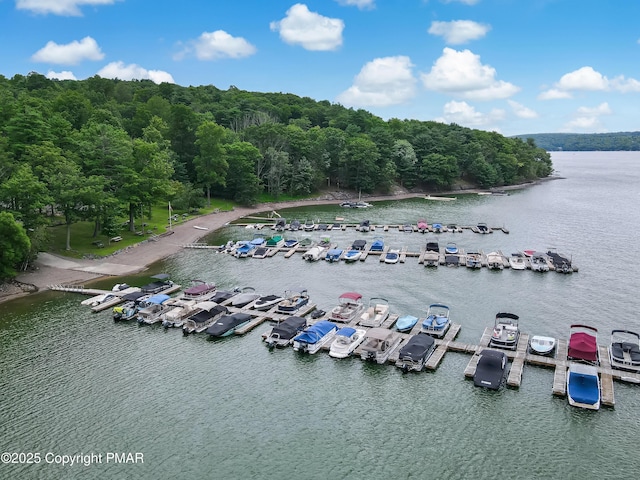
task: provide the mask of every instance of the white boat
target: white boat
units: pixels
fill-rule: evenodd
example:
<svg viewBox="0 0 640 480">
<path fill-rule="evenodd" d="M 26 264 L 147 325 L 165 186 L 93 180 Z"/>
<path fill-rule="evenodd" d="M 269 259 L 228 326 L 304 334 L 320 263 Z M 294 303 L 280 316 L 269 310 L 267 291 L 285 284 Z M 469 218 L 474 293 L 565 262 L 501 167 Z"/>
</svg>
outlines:
<svg viewBox="0 0 640 480">
<path fill-rule="evenodd" d="M 252 308 L 260 311 L 264 311 L 268 310 L 276 305 L 285 298 L 279 295 L 268 295 L 262 296 L 257 298 L 253 304 Z"/>
<path fill-rule="evenodd" d="M 327 320 L 334 322 L 348 323 L 361 314 L 365 307 L 365 306 L 362 302 L 362 295 L 356 292 L 345 292 L 338 298 L 338 305 L 332 309 Z"/>
<path fill-rule="evenodd" d="M 555 349 L 556 345 L 556 339 L 552 337 L 535 335 L 530 338 L 529 343 L 529 351 L 534 354 L 541 355 L 552 355 Z"/>
<path fill-rule="evenodd" d="M 329 355 L 334 358 L 345 358 L 351 356 L 356 348 L 364 341 L 366 330 L 361 328 L 343 327 L 336 332 L 332 343 L 329 350 Z"/>
<path fill-rule="evenodd" d="M 632 372 L 640 372 L 640 334 L 627 330 L 614 329 L 611 334 L 611 342 L 609 348 L 609 355 L 612 368 L 624 370 Z"/>
<path fill-rule="evenodd" d="M 510 268 L 513 270 L 525 270 L 526 268 L 526 264 L 524 255 L 520 253 L 515 253 L 510 256 L 508 260 Z"/>
<path fill-rule="evenodd" d="M 581 408 L 596 410 L 600 409 L 600 382 L 597 367 L 584 364 L 571 362 L 568 369 L 567 376 L 567 396 L 570 405 Z"/>
<path fill-rule="evenodd" d="M 388 359 L 391 353 L 398 347 L 401 342 L 402 338 L 399 333 L 394 331 L 383 328 L 372 328 L 366 332 L 364 339 L 361 345 L 357 348 L 357 352 L 361 359 L 367 361 L 372 361 L 381 364 L 385 363 Z"/>
<path fill-rule="evenodd" d="M 534 252 L 530 259 L 531 270 L 541 272 L 549 272 L 548 258 L 545 253 L 538 252 Z"/>
<path fill-rule="evenodd" d="M 482 267 L 482 254 L 478 252 L 468 252 L 466 255 L 466 267 L 468 268 L 477 269 Z"/>
<path fill-rule="evenodd" d="M 487 265 L 489 269 L 494 269 L 503 270 L 504 268 L 503 255 L 495 251 L 486 254 L 487 260 Z"/>
<path fill-rule="evenodd" d="M 384 259 L 384 263 L 391 264 L 393 264 L 398 263 L 400 254 L 400 250 L 396 249 L 391 249 L 385 254 Z"/>
<path fill-rule="evenodd" d="M 425 198 L 426 200 L 441 201 L 453 201 L 457 199 L 457 197 L 446 197 L 436 196 L 426 195 Z"/>
<path fill-rule="evenodd" d="M 325 320 L 321 320 L 307 328 L 293 339 L 293 350 L 304 353 L 314 354 L 322 348 L 326 344 L 332 341 L 338 328 L 336 324 Z"/>
<path fill-rule="evenodd" d="M 511 313 L 503 312 L 499 312 L 495 318 L 494 327 L 491 338 L 489 343 L 489 347 L 516 350 L 520 332 L 518 324 L 519 316 Z"/>
<path fill-rule="evenodd" d="M 343 260 L 348 263 L 353 262 L 354 262 L 360 259 L 362 255 L 362 251 L 360 250 L 348 250 L 344 255 Z"/>
<path fill-rule="evenodd" d="M 389 304 L 386 299 L 378 297 L 374 297 L 370 299 L 368 308 L 361 314 L 358 324 L 365 327 L 380 327 L 389 316 Z"/>
<path fill-rule="evenodd" d="M 451 326 L 450 315 L 450 310 L 447 305 L 434 303 L 434 304 L 429 305 L 426 318 L 422 321 L 421 328 L 421 332 L 439 338 L 443 337 L 447 332 Z"/>
<path fill-rule="evenodd" d="M 439 263 L 440 257 L 440 251 L 438 242 L 432 241 L 426 242 L 425 252 L 423 260 L 425 267 L 437 267 Z"/>
<path fill-rule="evenodd" d="M 307 261 L 314 262 L 319 260 L 325 256 L 327 251 L 327 247 L 316 245 L 312 247 L 302 255 L 302 258 Z"/>
</svg>

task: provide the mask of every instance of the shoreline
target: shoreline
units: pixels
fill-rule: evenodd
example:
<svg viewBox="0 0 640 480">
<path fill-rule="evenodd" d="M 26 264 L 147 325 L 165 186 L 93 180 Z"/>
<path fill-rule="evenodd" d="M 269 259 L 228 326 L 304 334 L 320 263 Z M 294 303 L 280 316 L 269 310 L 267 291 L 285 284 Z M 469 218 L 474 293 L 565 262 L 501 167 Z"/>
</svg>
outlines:
<svg viewBox="0 0 640 480">
<path fill-rule="evenodd" d="M 171 232 L 154 241 L 149 240 L 133 245 L 106 257 L 95 259 L 72 259 L 43 252 L 39 254 L 33 265 L 35 269 L 20 273 L 14 281 L 0 286 L 0 303 L 48 290 L 48 285 L 63 284 L 75 284 L 92 281 L 109 276 L 121 276 L 139 273 L 145 270 L 152 264 L 179 252 L 184 244 L 195 243 L 203 237 L 223 227 L 230 222 L 252 214 L 289 208 L 337 203 L 354 198 L 347 192 L 331 192 L 319 197 L 302 200 L 264 203 L 251 207 L 237 207 L 232 210 L 195 217 L 173 226 Z M 444 195 L 471 194 L 486 191 L 482 189 L 473 188 L 438 192 L 413 192 L 399 191 L 385 195 L 369 195 L 361 198 L 367 201 L 384 201 L 423 197 L 427 195 Z M 537 181 L 501 188 L 505 190 L 521 189 L 561 177 L 548 177 Z"/>
</svg>

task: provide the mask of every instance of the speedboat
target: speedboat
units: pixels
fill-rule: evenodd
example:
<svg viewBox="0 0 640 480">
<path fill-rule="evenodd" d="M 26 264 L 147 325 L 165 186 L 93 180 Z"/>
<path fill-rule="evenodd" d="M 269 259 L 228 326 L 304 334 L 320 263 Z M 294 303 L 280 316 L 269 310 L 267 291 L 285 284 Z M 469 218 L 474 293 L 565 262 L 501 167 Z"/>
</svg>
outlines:
<svg viewBox="0 0 640 480">
<path fill-rule="evenodd" d="M 374 297 L 370 299 L 368 308 L 361 314 L 358 324 L 365 327 L 380 327 L 389 316 L 389 304 L 386 299 L 378 297 Z"/>
<path fill-rule="evenodd" d="M 293 339 L 293 349 L 296 351 L 305 353 L 314 354 L 324 345 L 330 342 L 333 338 L 338 328 L 336 324 L 326 320 L 322 320 L 307 328 Z"/>
<path fill-rule="evenodd" d="M 443 304 L 436 304 L 438 303 L 429 305 L 426 318 L 422 321 L 421 328 L 421 333 L 423 333 L 440 338 L 444 336 L 450 327 L 451 325 L 449 313 L 450 313 L 449 307 Z"/>
<path fill-rule="evenodd" d="M 285 239 L 283 244 L 284 248 L 286 248 L 290 249 L 295 247 L 298 246 L 299 242 L 297 239 Z"/>
<path fill-rule="evenodd" d="M 225 337 L 233 334 L 239 328 L 248 323 L 252 317 L 248 314 L 239 312 L 231 315 L 225 315 L 221 317 L 214 323 L 206 329 L 206 333 L 211 337 Z"/>
<path fill-rule="evenodd" d="M 547 255 L 551 260 L 556 272 L 568 274 L 573 272 L 572 262 L 570 258 L 566 256 L 550 250 L 547 253 Z"/>
<path fill-rule="evenodd" d="M 289 226 L 289 229 L 292 231 L 296 231 L 300 230 L 301 226 L 300 221 L 296 219 L 292 220 Z"/>
<path fill-rule="evenodd" d="M 597 365 L 599 364 L 599 358 L 597 340 L 597 328 L 580 324 L 574 324 L 570 326 L 570 334 L 567 359 Z"/>
<path fill-rule="evenodd" d="M 243 287 L 239 292 L 231 298 L 230 305 L 234 307 L 242 308 L 260 297 L 262 295 L 256 294 L 254 287 Z"/>
<path fill-rule="evenodd" d="M 277 304 L 285 298 L 280 295 L 276 295 L 272 294 L 273 295 L 267 295 L 259 297 L 256 299 L 252 306 L 252 308 L 260 311 L 264 311 L 268 310 Z"/>
<path fill-rule="evenodd" d="M 385 363 L 391 354 L 399 345 L 401 341 L 401 337 L 399 333 L 385 328 L 372 328 L 366 332 L 364 339 L 360 347 L 358 347 L 357 352 L 362 360 L 375 362 L 379 364 Z"/>
<path fill-rule="evenodd" d="M 403 372 L 415 371 L 420 372 L 423 368 L 426 362 L 435 349 L 435 341 L 433 337 L 419 333 L 410 338 L 406 344 L 404 344 L 400 350 L 396 366 L 402 369 Z"/>
<path fill-rule="evenodd" d="M 447 226 L 446 227 L 449 232 L 454 233 L 462 233 L 462 228 L 455 224 L 447 224 Z"/>
<path fill-rule="evenodd" d="M 365 249 L 366 244 L 366 240 L 361 239 L 357 239 L 352 243 L 351 250 L 355 250 L 364 251 Z"/>
<path fill-rule="evenodd" d="M 282 348 L 288 346 L 292 342 L 294 337 L 307 327 L 306 318 L 295 316 L 290 316 L 272 328 L 272 329 L 265 339 L 266 344 L 270 348 L 278 347 Z"/>
<path fill-rule="evenodd" d="M 276 312 L 282 314 L 292 314 L 298 310 L 309 302 L 309 296 L 306 288 L 295 288 L 293 289 L 288 289 L 285 293 L 285 297 L 276 305 Z"/>
<path fill-rule="evenodd" d="M 168 295 L 164 294 L 156 294 L 145 300 L 145 306 L 138 310 L 136 317 L 137 322 L 140 324 L 152 324 L 161 320 L 160 315 L 170 307 L 166 303 L 172 298 Z"/>
<path fill-rule="evenodd" d="M 357 228 L 357 231 L 363 232 L 367 232 L 370 231 L 371 227 L 370 226 L 370 220 L 362 220 Z"/>
<path fill-rule="evenodd" d="M 494 269 L 503 270 L 504 268 L 503 256 L 499 253 L 495 251 L 486 254 L 487 260 L 487 265 L 489 269 Z"/>
<path fill-rule="evenodd" d="M 371 252 L 382 252 L 384 249 L 384 240 L 381 238 L 375 238 L 371 244 L 370 249 Z"/>
<path fill-rule="evenodd" d="M 452 242 L 450 242 L 446 244 L 445 249 L 445 253 L 448 254 L 457 254 L 459 253 L 459 249 L 456 243 Z"/>
<path fill-rule="evenodd" d="M 183 333 L 185 335 L 192 333 L 200 333 L 206 330 L 211 325 L 221 317 L 229 313 L 227 308 L 211 301 L 207 301 L 196 304 L 196 312 L 184 320 L 182 327 Z"/>
<path fill-rule="evenodd" d="M 344 259 L 346 263 L 354 262 L 360 259 L 362 255 L 362 251 L 361 250 L 357 250 L 351 249 L 346 252 L 344 256 Z"/>
<path fill-rule="evenodd" d="M 311 231 L 315 230 L 316 226 L 315 222 L 312 220 L 311 219 L 307 219 L 302 227 L 304 231 Z"/>
<path fill-rule="evenodd" d="M 489 227 L 488 227 L 486 223 L 478 223 L 475 230 L 478 232 L 476 233 L 485 234 L 493 233 L 493 230 Z"/>
<path fill-rule="evenodd" d="M 284 231 L 284 230 L 286 226 L 286 219 L 284 218 L 280 218 L 276 220 L 276 222 L 272 228 L 277 231 L 280 232 Z"/>
<path fill-rule="evenodd" d="M 315 245 L 305 252 L 302 256 L 303 259 L 310 262 L 314 262 L 317 261 L 325 255 L 326 255 L 327 249 L 325 246 Z"/>
<path fill-rule="evenodd" d="M 499 312 L 495 318 L 494 327 L 489 344 L 489 347 L 501 348 L 515 350 L 517 347 L 518 340 L 520 335 L 520 331 L 518 326 L 519 316 L 511 313 L 503 312 Z"/>
<path fill-rule="evenodd" d="M 331 310 L 328 320 L 335 322 L 349 323 L 361 313 L 366 306 L 362 303 L 362 295 L 356 292 L 345 292 L 338 298 L 338 305 Z"/>
<path fill-rule="evenodd" d="M 411 224 L 404 224 L 401 228 L 402 231 L 406 233 L 412 233 L 413 231 L 413 225 Z"/>
<path fill-rule="evenodd" d="M 263 259 L 267 256 L 269 249 L 265 247 L 256 247 L 258 248 L 254 249 L 252 257 L 258 259 Z"/>
<path fill-rule="evenodd" d="M 436 233 L 441 233 L 445 231 L 444 228 L 444 226 L 440 223 L 433 223 L 432 226 L 433 232 Z"/>
<path fill-rule="evenodd" d="M 530 338 L 529 343 L 529 351 L 534 354 L 541 355 L 549 355 L 549 356 L 553 354 L 556 346 L 556 338 L 551 337 L 535 335 Z"/>
<path fill-rule="evenodd" d="M 433 266 L 437 267 L 439 263 L 440 255 L 439 245 L 438 242 L 431 241 L 426 243 L 426 247 L 424 257 L 424 265 L 428 267 Z"/>
<path fill-rule="evenodd" d="M 427 220 L 421 219 L 417 221 L 417 228 L 418 232 L 422 233 L 426 233 L 428 229 L 428 225 L 426 221 Z"/>
<path fill-rule="evenodd" d="M 627 330 L 616 330 L 611 331 L 611 343 L 609 347 L 609 355 L 612 368 L 636 372 L 640 372 L 640 334 Z"/>
<path fill-rule="evenodd" d="M 406 315 L 399 317 L 395 324 L 396 330 L 400 332 L 408 332 L 416 325 L 418 321 L 418 317 L 410 315 Z"/>
<path fill-rule="evenodd" d="M 481 253 L 477 252 L 468 252 L 466 255 L 466 267 L 474 269 L 483 267 L 482 266 L 482 259 L 481 261 L 482 256 Z"/>
<path fill-rule="evenodd" d="M 480 353 L 479 358 L 473 378 L 475 386 L 487 388 L 488 389 L 497 390 L 503 385 L 507 366 L 507 357 L 504 352 L 487 349 L 483 349 Z"/>
<path fill-rule="evenodd" d="M 549 271 L 549 266 L 547 261 L 548 257 L 543 253 L 538 252 L 534 252 L 530 258 L 531 270 L 541 272 L 545 272 Z"/>
<path fill-rule="evenodd" d="M 342 249 L 335 248 L 333 249 L 329 249 L 326 254 L 324 259 L 330 262 L 334 262 L 339 261 L 339 260 L 343 253 Z"/>
<path fill-rule="evenodd" d="M 508 260 L 509 265 L 512 270 L 525 270 L 526 268 L 525 256 L 521 253 L 518 252 L 511 255 Z"/>
<path fill-rule="evenodd" d="M 356 328 L 345 326 L 336 331 L 333 342 L 331 344 L 329 351 L 329 356 L 336 358 L 345 358 L 351 356 L 356 348 L 364 341 L 366 330 L 361 328 Z"/>
<path fill-rule="evenodd" d="M 244 241 L 239 246 L 234 249 L 233 254 L 236 258 L 246 258 L 252 251 L 258 247 L 249 241 Z"/>
<path fill-rule="evenodd" d="M 397 249 L 390 249 L 385 255 L 383 261 L 384 259 L 384 263 L 391 264 L 393 264 L 398 263 L 400 255 L 400 251 Z"/>
<path fill-rule="evenodd" d="M 192 286 L 184 290 L 180 298 L 186 300 L 190 300 L 203 301 L 209 298 L 215 294 L 217 290 L 217 287 L 215 283 L 211 283 L 205 282 L 201 280 L 192 280 Z"/>
<path fill-rule="evenodd" d="M 281 235 L 274 235 L 272 236 L 267 238 L 266 241 L 266 247 L 271 248 L 279 248 L 283 246 L 285 242 L 284 237 Z"/>
<path fill-rule="evenodd" d="M 571 362 L 568 368 L 567 377 L 567 396 L 570 405 L 581 408 L 596 410 L 600 409 L 600 382 L 597 367 L 594 366 Z"/>
</svg>

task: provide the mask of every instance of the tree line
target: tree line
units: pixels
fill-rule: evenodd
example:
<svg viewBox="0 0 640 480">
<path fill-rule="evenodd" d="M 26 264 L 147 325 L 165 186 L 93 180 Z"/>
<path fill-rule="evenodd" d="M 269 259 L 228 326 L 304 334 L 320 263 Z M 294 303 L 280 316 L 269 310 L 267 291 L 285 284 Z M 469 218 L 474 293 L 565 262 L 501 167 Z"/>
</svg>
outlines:
<svg viewBox="0 0 640 480">
<path fill-rule="evenodd" d="M 564 133 L 547 133 L 518 136 L 519 138 L 523 139 L 532 138 L 539 147 L 549 151 L 640 151 L 640 132 L 615 132 L 613 133 L 600 133 L 586 134 Z"/>
<path fill-rule="evenodd" d="M 67 225 L 67 249 L 73 222 L 85 219 L 93 222 L 95 234 L 113 232 L 123 215 L 128 216 L 130 229 L 135 232 L 137 213 L 161 201 L 171 201 L 176 208 L 200 207 L 216 196 L 246 205 L 255 204 L 263 193 L 275 198 L 283 195 L 304 196 L 325 188 L 369 192 L 387 192 L 396 183 L 408 188 L 444 190 L 462 180 L 485 188 L 512 184 L 546 176 L 553 172 L 550 156 L 530 139 L 506 138 L 500 134 L 434 122 L 393 119 L 386 121 L 362 109 L 349 109 L 340 105 L 291 94 L 247 92 L 232 86 L 223 91 L 211 85 L 192 87 L 147 81 L 122 81 L 95 76 L 82 81 L 52 80 L 36 73 L 8 78 L 0 76 L 0 210 L 18 222 L 16 230 L 24 229 L 26 242 L 11 257 L 7 270 L 0 270 L 0 277 L 12 276 L 15 260 L 36 255 L 43 228 L 54 215 Z M 0 217 L 0 230 L 10 217 Z"/>
</svg>

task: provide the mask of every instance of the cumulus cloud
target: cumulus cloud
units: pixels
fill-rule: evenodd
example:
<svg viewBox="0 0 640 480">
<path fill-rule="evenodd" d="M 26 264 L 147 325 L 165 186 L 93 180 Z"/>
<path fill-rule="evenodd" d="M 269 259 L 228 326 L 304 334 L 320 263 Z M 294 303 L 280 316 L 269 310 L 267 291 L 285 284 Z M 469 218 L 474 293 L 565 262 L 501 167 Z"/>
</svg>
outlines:
<svg viewBox="0 0 640 480">
<path fill-rule="evenodd" d="M 507 98 L 518 92 L 520 88 L 508 82 L 496 79 L 496 70 L 491 66 L 481 64 L 480 57 L 468 50 L 458 51 L 447 47 L 443 51 L 443 55 L 437 59 L 429 73 L 422 73 L 421 78 L 424 86 L 428 89 L 473 100 L 484 100 L 484 101 Z"/>
<path fill-rule="evenodd" d="M 148 70 L 138 65 L 134 64 L 125 65 L 123 61 L 119 61 L 110 63 L 98 71 L 96 75 L 106 78 L 110 78 L 123 80 L 144 79 L 149 79 L 158 84 L 163 82 L 170 83 L 175 83 L 173 78 L 170 73 L 158 70 Z"/>
<path fill-rule="evenodd" d="M 63 16 L 83 16 L 79 7 L 87 5 L 93 6 L 102 5 L 110 5 L 120 0 L 16 0 L 16 8 L 20 10 L 27 10 L 39 14 L 51 14 Z"/>
<path fill-rule="evenodd" d="M 416 80 L 412 72 L 413 65 L 408 56 L 389 57 L 377 58 L 365 64 L 355 78 L 352 86 L 338 96 L 336 100 L 345 105 L 363 107 L 381 107 L 399 104 L 407 101 L 415 95 Z"/>
<path fill-rule="evenodd" d="M 501 109 L 493 109 L 487 114 L 479 112 L 472 106 L 463 101 L 450 101 L 443 106 L 443 116 L 434 120 L 444 123 L 455 123 L 463 126 L 472 127 L 488 127 L 505 118 L 506 112 Z M 492 130 L 498 130 L 494 128 Z"/>
<path fill-rule="evenodd" d="M 336 0 L 340 5 L 347 6 L 357 6 L 360 10 L 367 9 L 371 9 L 375 8 L 375 0 Z"/>
<path fill-rule="evenodd" d="M 574 118 L 563 126 L 562 131 L 569 132 L 578 131 L 601 132 L 605 131 L 600 119 L 601 116 L 610 115 L 614 113 L 607 102 L 604 102 L 595 107 L 587 107 L 583 106 L 578 108 L 575 113 Z"/>
<path fill-rule="evenodd" d="M 610 80 L 599 72 L 595 70 L 589 65 L 563 75 L 557 83 L 550 89 L 541 93 L 537 98 L 544 100 L 562 98 L 572 98 L 572 91 L 616 91 L 621 93 L 640 92 L 640 81 L 632 78 L 626 78 L 621 75 Z"/>
<path fill-rule="evenodd" d="M 279 21 L 274 21 L 270 23 L 270 30 L 279 32 L 280 38 L 285 42 L 293 45 L 297 44 L 308 50 L 318 51 L 325 50 L 334 50 L 342 45 L 342 32 L 344 28 L 344 23 L 341 19 L 325 17 L 315 12 L 311 12 L 305 4 L 296 4 L 287 10 L 285 18 Z"/>
<path fill-rule="evenodd" d="M 241 37 L 234 37 L 221 29 L 213 32 L 203 32 L 198 39 L 190 41 L 179 53 L 174 56 L 174 59 L 179 60 L 188 55 L 193 54 L 200 60 L 215 60 L 225 58 L 240 58 L 252 55 L 257 51 L 256 47 Z"/>
<path fill-rule="evenodd" d="M 537 118 L 538 116 L 537 112 L 519 103 L 512 100 L 507 100 L 512 109 L 515 115 L 520 118 L 526 119 Z"/>
<path fill-rule="evenodd" d="M 76 65 L 84 60 L 91 60 L 95 61 L 103 59 L 104 55 L 97 43 L 93 38 L 88 36 L 79 41 L 72 41 L 71 43 L 60 45 L 50 40 L 43 48 L 38 51 L 31 57 L 32 61 L 39 62 L 68 65 Z"/>
<path fill-rule="evenodd" d="M 491 25 L 482 24 L 468 20 L 457 20 L 455 21 L 447 22 L 433 21 L 428 31 L 430 34 L 442 36 L 448 44 L 462 44 L 484 37 L 491 28 Z"/>
<path fill-rule="evenodd" d="M 77 79 L 74 74 L 70 71 L 63 71 L 59 72 L 51 71 L 51 70 L 47 72 L 46 77 L 50 79 L 65 80 L 77 80 Z"/>
</svg>

